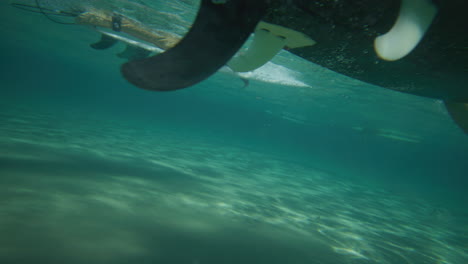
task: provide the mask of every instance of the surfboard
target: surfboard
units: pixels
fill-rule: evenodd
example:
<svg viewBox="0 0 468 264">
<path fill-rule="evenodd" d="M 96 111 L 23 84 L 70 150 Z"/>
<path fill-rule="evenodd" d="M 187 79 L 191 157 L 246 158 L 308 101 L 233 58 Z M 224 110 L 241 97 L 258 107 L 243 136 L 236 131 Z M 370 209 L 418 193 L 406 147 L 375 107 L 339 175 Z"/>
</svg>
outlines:
<svg viewBox="0 0 468 264">
<path fill-rule="evenodd" d="M 219 1 L 202 0 L 197 17 L 190 31 L 176 46 L 161 54 L 153 57 L 124 64 L 122 68 L 123 75 L 132 83 L 144 89 L 163 91 L 182 89 L 193 85 L 205 79 L 229 61 L 261 20 L 292 30 L 304 33 L 316 42 L 313 46 L 291 48 L 290 52 L 308 60 L 337 72 L 362 81 L 390 89 L 411 94 L 444 100 L 448 105 L 468 103 L 468 35 L 466 31 L 468 23 L 464 13 L 468 6 L 468 2 L 463 0 L 434 1 L 430 0 L 384 0 L 378 1 L 372 0 L 352 1 L 342 0 L 330 1 L 326 0 L 310 1 L 306 0 L 278 1 L 259 0 L 255 1 L 241 0 Z M 467 107 L 450 107 L 450 114 L 456 117 L 457 124 L 463 124 L 460 119 L 468 119 Z M 197 53 L 191 52 L 193 48 L 197 49 Z M 467 132 L 468 128 L 461 126 Z"/>
<path fill-rule="evenodd" d="M 353 78 L 389 89 L 420 96 L 443 100 L 451 117 L 465 133 L 468 133 L 468 20 L 464 14 L 468 7 L 468 1 L 457 0 L 433 1 L 429 0 L 375 1 L 371 0 L 357 1 L 338 0 L 334 1 L 317 1 L 295 0 L 295 5 L 287 10 L 278 8 L 268 14 L 264 20 L 300 31 L 312 37 L 317 43 L 312 47 L 302 47 L 288 51 L 317 64 Z M 409 46 L 406 42 L 412 42 Z"/>
<path fill-rule="evenodd" d="M 289 50 L 294 54 L 344 75 L 386 88 L 422 96 L 450 101 L 463 102 L 468 102 L 468 21 L 464 12 L 468 7 L 468 2 L 461 0 L 450 0 L 433 2 L 429 0 L 403 0 L 402 5 L 406 2 L 424 2 L 437 8 L 437 13 L 427 31 L 410 51 L 404 56 L 394 61 L 382 59 L 376 51 L 376 40 L 390 31 L 402 15 L 399 1 L 375 1 L 371 0 L 357 1 L 340 0 L 336 1 L 317 1 L 295 0 L 295 6 L 287 9 L 277 9 L 264 17 L 266 21 L 301 31 L 310 36 L 317 42 L 314 46 L 294 49 Z M 402 34 L 389 44 L 395 45 L 395 50 L 406 49 L 402 44 L 417 33 L 409 35 Z M 407 24 L 400 27 L 414 27 L 415 22 L 408 19 Z M 407 16 L 417 15 L 410 12 Z"/>
</svg>

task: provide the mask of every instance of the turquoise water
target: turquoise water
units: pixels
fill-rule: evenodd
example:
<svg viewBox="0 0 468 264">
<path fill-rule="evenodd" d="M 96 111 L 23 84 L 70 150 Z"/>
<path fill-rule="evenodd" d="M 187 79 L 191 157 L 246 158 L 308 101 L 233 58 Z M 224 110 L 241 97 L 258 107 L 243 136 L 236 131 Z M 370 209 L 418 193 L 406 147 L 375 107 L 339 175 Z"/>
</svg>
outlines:
<svg viewBox="0 0 468 264">
<path fill-rule="evenodd" d="M 237 76 L 222 72 L 189 89 L 168 93 L 149 92 L 131 86 L 119 75 L 119 67 L 124 61 L 116 57 L 122 46 L 103 51 L 92 50 L 88 45 L 98 39 L 100 35 L 85 27 L 54 24 L 40 15 L 18 10 L 1 1 L 0 145 L 0 263 L 186 263 L 190 264 L 231 263 L 413 263 L 455 264 L 468 263 L 467 161 L 468 138 L 452 121 L 440 101 L 393 92 L 346 78 L 284 52 L 264 68 L 248 75 L 251 84 L 245 88 Z M 195 9 L 188 9 L 185 18 L 189 19 Z"/>
</svg>

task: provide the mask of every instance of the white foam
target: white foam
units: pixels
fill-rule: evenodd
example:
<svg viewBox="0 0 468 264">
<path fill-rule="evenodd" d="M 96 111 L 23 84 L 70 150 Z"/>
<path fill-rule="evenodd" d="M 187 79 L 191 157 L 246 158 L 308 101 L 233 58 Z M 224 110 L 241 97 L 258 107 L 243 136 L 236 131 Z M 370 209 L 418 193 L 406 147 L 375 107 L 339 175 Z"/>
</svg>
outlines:
<svg viewBox="0 0 468 264">
<path fill-rule="evenodd" d="M 280 65 L 278 65 L 272 62 L 268 62 L 263 66 L 253 71 L 249 72 L 241 73 L 237 73 L 237 75 L 243 78 L 269 83 L 281 85 L 293 86 L 298 87 L 309 87 L 311 86 L 299 80 L 299 73 L 288 68 Z"/>
</svg>

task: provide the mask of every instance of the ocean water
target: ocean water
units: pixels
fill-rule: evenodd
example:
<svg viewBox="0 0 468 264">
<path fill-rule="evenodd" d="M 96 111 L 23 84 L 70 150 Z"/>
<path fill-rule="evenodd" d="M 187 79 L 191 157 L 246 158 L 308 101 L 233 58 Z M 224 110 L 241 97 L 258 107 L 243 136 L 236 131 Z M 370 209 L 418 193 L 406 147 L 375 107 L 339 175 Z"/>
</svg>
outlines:
<svg viewBox="0 0 468 264">
<path fill-rule="evenodd" d="M 3 0 L 0 4 L 0 230 L 0 264 L 57 263 L 169 263 L 177 264 L 262 263 L 457 264 L 468 263 L 468 137 L 452 122 L 441 101 L 399 93 L 352 80 L 285 52 L 257 71 L 245 75 L 251 82 L 246 88 L 239 77 L 224 71 L 189 89 L 167 93 L 148 92 L 132 86 L 120 76 L 119 67 L 123 60 L 115 56 L 124 46 L 104 51 L 93 50 L 88 46 L 99 38 L 99 34 L 84 26 L 55 24 L 41 15 L 16 9 Z M 192 1 L 159 2 L 166 16 L 179 18 L 182 23 L 166 25 L 168 30 L 182 35 L 196 10 Z M 92 5 L 92 1 L 44 1 L 56 5 L 77 3 Z M 107 1 L 120 8 L 140 1 Z"/>
</svg>

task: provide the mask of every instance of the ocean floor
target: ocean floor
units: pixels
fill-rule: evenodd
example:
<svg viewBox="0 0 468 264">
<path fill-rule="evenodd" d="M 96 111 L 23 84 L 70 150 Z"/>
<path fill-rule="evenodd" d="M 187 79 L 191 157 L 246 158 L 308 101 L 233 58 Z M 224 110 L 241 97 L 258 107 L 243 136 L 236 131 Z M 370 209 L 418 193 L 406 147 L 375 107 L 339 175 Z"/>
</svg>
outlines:
<svg viewBox="0 0 468 264">
<path fill-rule="evenodd" d="M 308 167 L 283 158 L 196 134 L 187 135 L 167 128 L 140 129 L 103 119 L 55 117 L 49 113 L 34 113 L 25 109 L 8 108 L 0 117 L 0 175 L 0 253 L 1 263 L 208 263 L 463 263 L 467 258 L 466 215 L 414 197 L 406 197 L 339 177 L 326 168 Z"/>
</svg>

